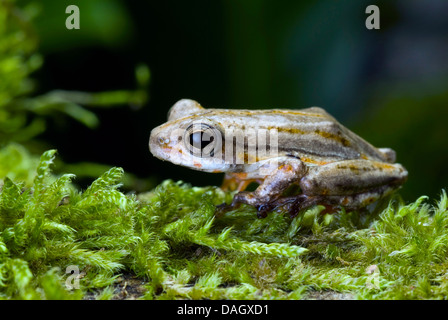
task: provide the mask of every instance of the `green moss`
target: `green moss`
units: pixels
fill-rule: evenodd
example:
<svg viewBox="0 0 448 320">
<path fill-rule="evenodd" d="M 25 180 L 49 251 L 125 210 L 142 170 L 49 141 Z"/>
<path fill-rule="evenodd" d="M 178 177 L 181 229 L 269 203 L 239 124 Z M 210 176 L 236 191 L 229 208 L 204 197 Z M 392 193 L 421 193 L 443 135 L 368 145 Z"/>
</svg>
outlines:
<svg viewBox="0 0 448 320">
<path fill-rule="evenodd" d="M 140 278 L 140 299 L 296 299 L 319 298 L 319 292 L 339 292 L 359 299 L 443 299 L 447 296 L 448 200 L 444 190 L 437 204 L 431 206 L 424 196 L 407 205 L 396 199 L 391 199 L 387 207 L 377 213 L 342 211 L 333 215 L 321 214 L 322 208 L 318 206 L 301 213 L 293 219 L 280 212 L 271 212 L 266 219 L 258 219 L 253 208 L 247 206 L 227 213 L 218 218 L 214 216 L 215 205 L 231 199 L 233 195 L 214 187 L 197 188 L 181 182 L 166 181 L 150 192 L 138 195 L 122 193 L 119 189 L 124 170 L 111 167 L 85 190 L 78 190 L 72 182 L 75 177 L 71 174 L 56 176 L 50 172 L 56 152 L 51 150 L 44 153 L 38 162 L 30 186 L 18 177 L 4 177 L 0 195 L 0 296 L 6 299 L 108 299 L 121 297 L 118 289 L 123 275 Z M 66 283 L 71 275 L 65 271 L 74 265 L 80 272 L 79 289 L 70 290 Z M 33 163 L 25 154 L 23 161 Z"/>
</svg>

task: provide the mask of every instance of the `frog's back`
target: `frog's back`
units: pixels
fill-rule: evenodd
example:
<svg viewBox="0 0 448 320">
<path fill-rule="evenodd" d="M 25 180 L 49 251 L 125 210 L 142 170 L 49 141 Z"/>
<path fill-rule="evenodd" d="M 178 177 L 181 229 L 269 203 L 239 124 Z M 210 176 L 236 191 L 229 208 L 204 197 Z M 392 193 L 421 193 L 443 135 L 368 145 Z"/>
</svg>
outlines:
<svg viewBox="0 0 448 320">
<path fill-rule="evenodd" d="M 219 123 L 226 129 L 236 129 L 275 130 L 278 134 L 278 151 L 280 156 L 285 155 L 296 157 L 312 164 L 323 164 L 340 160 L 355 159 L 366 159 L 379 161 L 390 162 L 387 155 L 345 127 L 323 109 L 318 107 L 312 107 L 307 109 L 293 110 L 279 109 L 261 110 L 205 109 L 203 116 Z"/>
</svg>

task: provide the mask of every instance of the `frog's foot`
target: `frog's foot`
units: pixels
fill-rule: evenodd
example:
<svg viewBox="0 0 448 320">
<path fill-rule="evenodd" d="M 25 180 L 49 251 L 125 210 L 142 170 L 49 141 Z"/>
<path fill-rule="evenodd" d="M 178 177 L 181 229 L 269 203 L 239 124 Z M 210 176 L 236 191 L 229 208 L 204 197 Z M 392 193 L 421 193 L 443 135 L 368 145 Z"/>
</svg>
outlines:
<svg viewBox="0 0 448 320">
<path fill-rule="evenodd" d="M 301 211 L 309 208 L 315 205 L 320 204 L 325 205 L 326 210 L 334 211 L 335 206 L 324 204 L 324 200 L 322 197 L 314 196 L 308 196 L 303 194 L 294 196 L 278 198 L 269 202 L 264 202 L 257 198 L 250 192 L 241 192 L 236 194 L 231 204 L 224 203 L 216 207 L 215 215 L 218 217 L 230 211 L 238 208 L 242 204 L 249 204 L 256 208 L 258 218 L 265 218 L 269 212 L 279 209 L 283 210 L 289 213 L 290 217 L 293 218 Z"/>
<path fill-rule="evenodd" d="M 302 194 L 294 196 L 286 197 L 282 197 L 265 203 L 259 204 L 252 204 L 257 210 L 257 218 L 265 218 L 269 212 L 276 210 L 280 212 L 288 212 L 291 218 L 294 218 L 301 211 L 309 208 L 315 205 L 320 203 L 322 199 L 315 197 L 310 197 Z"/>
<path fill-rule="evenodd" d="M 275 209 L 280 208 L 288 212 L 291 218 L 296 217 L 298 213 L 302 211 L 310 208 L 316 205 L 321 205 L 325 206 L 324 212 L 326 213 L 335 212 L 336 208 L 334 204 L 327 202 L 323 197 L 317 196 L 310 196 L 303 194 L 298 195 L 294 196 L 280 198 L 271 204 Z"/>
<path fill-rule="evenodd" d="M 215 215 L 217 218 L 222 216 L 228 212 L 237 209 L 242 204 L 240 203 L 234 203 L 230 204 L 224 203 L 223 204 L 216 206 L 215 213 Z M 268 212 L 272 210 L 272 209 L 276 206 L 267 204 L 265 205 L 259 205 L 254 207 L 257 209 L 257 217 L 260 218 L 264 218 L 266 217 Z"/>
<path fill-rule="evenodd" d="M 266 218 L 268 213 L 274 209 L 275 209 L 276 206 L 274 202 L 270 203 L 255 206 L 255 207 L 257 210 L 257 216 L 259 219 L 264 218 Z"/>
<path fill-rule="evenodd" d="M 248 199 L 252 199 L 253 198 L 253 194 L 251 192 L 247 192 L 243 191 L 236 194 L 230 204 L 224 203 L 220 205 L 217 206 L 217 210 L 218 210 L 223 213 L 236 209 L 243 203 L 247 204 L 251 204 L 253 205 L 255 203 L 249 203 Z"/>
<path fill-rule="evenodd" d="M 262 218 L 266 217 L 268 212 L 275 208 L 275 203 L 264 203 L 254 196 L 252 192 L 238 192 L 234 197 L 232 203 L 228 204 L 224 203 L 216 207 L 215 216 L 219 217 L 230 211 L 234 210 L 240 207 L 241 204 L 249 204 L 257 209 L 257 217 Z"/>
</svg>

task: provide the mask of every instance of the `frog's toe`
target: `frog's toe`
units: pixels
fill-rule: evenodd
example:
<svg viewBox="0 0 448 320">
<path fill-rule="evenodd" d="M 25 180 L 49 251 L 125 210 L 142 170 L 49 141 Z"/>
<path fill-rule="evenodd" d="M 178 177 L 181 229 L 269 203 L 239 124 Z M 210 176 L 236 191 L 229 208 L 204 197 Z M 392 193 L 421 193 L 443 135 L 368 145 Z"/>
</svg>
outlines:
<svg viewBox="0 0 448 320">
<path fill-rule="evenodd" d="M 240 203 L 232 203 L 230 204 L 224 203 L 221 204 L 216 206 L 215 209 L 215 216 L 218 217 L 222 216 L 223 215 L 228 212 L 238 208 L 240 205 Z"/>
<path fill-rule="evenodd" d="M 218 217 L 222 216 L 223 215 L 232 209 L 230 205 L 226 203 L 222 203 L 222 204 L 216 206 L 215 209 L 215 216 Z"/>
<path fill-rule="evenodd" d="M 265 211 L 258 211 L 257 209 L 257 217 L 258 219 L 262 219 L 267 217 L 267 212 Z"/>
<path fill-rule="evenodd" d="M 273 204 L 262 204 L 264 205 L 259 205 L 255 206 L 257 210 L 257 216 L 259 219 L 264 218 L 266 218 L 268 213 L 274 209 L 275 207 L 275 205 Z"/>
<path fill-rule="evenodd" d="M 306 195 L 302 194 L 296 196 L 286 197 L 281 199 L 276 203 L 276 207 L 280 207 L 287 212 L 290 216 L 292 218 L 296 217 L 301 211 L 309 208 L 317 203 L 318 199 L 314 197 L 310 197 Z"/>
<path fill-rule="evenodd" d="M 290 216 L 290 218 L 292 218 L 296 217 L 299 213 L 301 211 L 307 208 L 307 206 L 302 203 L 304 202 L 297 201 L 293 203 L 293 204 L 288 207 L 288 212 Z"/>
<path fill-rule="evenodd" d="M 302 194 L 293 201 L 288 208 L 288 211 L 291 217 L 294 218 L 300 212 L 308 209 L 314 206 L 319 205 L 324 206 L 324 210 L 320 213 L 323 214 L 329 213 L 329 214 L 337 212 L 339 208 L 337 202 L 329 200 L 319 196 L 310 196 Z"/>
</svg>

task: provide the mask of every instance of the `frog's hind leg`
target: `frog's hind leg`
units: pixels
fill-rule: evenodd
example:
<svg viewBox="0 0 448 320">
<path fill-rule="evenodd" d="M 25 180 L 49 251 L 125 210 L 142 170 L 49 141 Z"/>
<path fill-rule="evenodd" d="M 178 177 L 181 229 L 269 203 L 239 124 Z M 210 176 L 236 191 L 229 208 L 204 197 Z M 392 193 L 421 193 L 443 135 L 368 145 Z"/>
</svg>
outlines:
<svg viewBox="0 0 448 320">
<path fill-rule="evenodd" d="M 316 205 L 320 205 L 325 206 L 324 213 L 334 213 L 338 208 L 343 207 L 348 210 L 360 210 L 365 209 L 366 206 L 393 192 L 395 188 L 385 185 L 371 190 L 367 192 L 350 195 L 340 196 L 336 195 L 332 196 L 310 195 L 303 194 L 293 197 L 289 197 L 280 199 L 274 204 L 276 208 L 281 207 L 288 211 L 288 212 L 292 218 L 296 216 L 301 211 Z"/>
<path fill-rule="evenodd" d="M 302 193 L 296 200 L 288 203 L 290 214 L 295 215 L 301 210 L 317 204 L 334 207 L 341 206 L 351 210 L 362 208 L 391 193 L 402 185 L 407 178 L 407 171 L 399 164 L 390 164 L 379 162 L 364 160 L 345 160 L 310 169 L 307 175 L 302 178 L 300 182 Z"/>
</svg>

